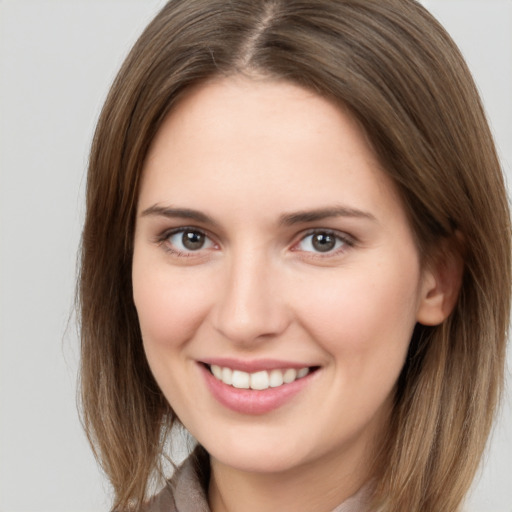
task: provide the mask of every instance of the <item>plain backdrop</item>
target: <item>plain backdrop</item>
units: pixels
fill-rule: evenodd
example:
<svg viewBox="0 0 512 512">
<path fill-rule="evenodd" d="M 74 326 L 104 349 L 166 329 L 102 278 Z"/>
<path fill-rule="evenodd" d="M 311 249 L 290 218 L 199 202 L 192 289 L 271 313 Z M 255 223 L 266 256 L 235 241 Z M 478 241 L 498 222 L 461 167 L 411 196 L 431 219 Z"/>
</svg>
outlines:
<svg viewBox="0 0 512 512">
<path fill-rule="evenodd" d="M 159 0 L 0 0 L 0 433 L 0 512 L 86 512 L 108 510 L 109 488 L 98 469 L 81 430 L 75 402 L 78 347 L 76 328 L 72 317 L 77 250 L 84 210 L 83 201 L 88 150 L 96 118 L 112 79 L 135 38 L 164 2 Z M 464 53 L 480 87 L 508 177 L 512 168 L 512 2 L 508 0 L 427 0 L 423 3 L 444 23 Z M 512 512 L 512 418 L 509 386 L 499 424 L 496 428 L 480 475 L 466 508 L 475 512 Z"/>
</svg>

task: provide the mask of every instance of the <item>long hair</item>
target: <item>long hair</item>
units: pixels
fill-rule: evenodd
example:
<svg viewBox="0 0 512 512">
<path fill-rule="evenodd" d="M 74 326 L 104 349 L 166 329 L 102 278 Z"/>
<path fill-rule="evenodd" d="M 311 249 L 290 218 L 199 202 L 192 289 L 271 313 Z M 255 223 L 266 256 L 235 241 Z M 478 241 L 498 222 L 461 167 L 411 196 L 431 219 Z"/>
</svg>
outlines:
<svg viewBox="0 0 512 512">
<path fill-rule="evenodd" d="M 373 502 L 384 511 L 409 510 L 433 512 L 457 510 L 472 481 L 488 437 L 502 385 L 510 301 L 510 217 L 500 165 L 475 84 L 458 49 L 441 25 L 415 0 L 173 0 L 164 7 L 139 38 L 114 81 L 98 122 L 90 155 L 78 296 L 81 322 L 81 397 L 84 424 L 95 453 L 115 490 L 114 509 L 139 508 L 145 499 L 151 475 L 158 470 L 165 440 L 175 418 L 151 374 L 144 352 L 132 295 L 131 268 L 135 213 L 141 172 L 148 148 L 162 121 L 188 88 L 216 76 L 253 73 L 297 84 L 347 107 L 362 125 L 383 167 L 397 186 L 422 256 L 426 259 L 444 241 L 457 239 L 464 266 L 460 295 L 451 315 L 437 327 L 416 326 L 405 365 L 398 381 L 389 429 L 380 457 Z"/>
</svg>

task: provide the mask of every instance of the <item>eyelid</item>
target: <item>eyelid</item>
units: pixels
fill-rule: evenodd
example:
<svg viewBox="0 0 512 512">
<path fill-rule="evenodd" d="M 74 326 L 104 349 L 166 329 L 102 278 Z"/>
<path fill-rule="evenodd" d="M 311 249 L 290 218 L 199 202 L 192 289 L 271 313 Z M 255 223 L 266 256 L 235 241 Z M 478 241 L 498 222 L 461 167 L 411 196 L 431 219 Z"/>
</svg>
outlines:
<svg viewBox="0 0 512 512">
<path fill-rule="evenodd" d="M 295 252 L 302 252 L 312 257 L 326 258 L 335 256 L 346 252 L 349 248 L 354 247 L 357 243 L 357 239 L 353 236 L 345 232 L 329 228 L 312 228 L 300 234 L 290 249 Z M 324 234 L 333 236 L 343 243 L 342 247 L 323 253 L 320 251 L 307 251 L 299 249 L 298 245 L 306 239 L 306 238 L 316 234 Z"/>
<path fill-rule="evenodd" d="M 346 232 L 330 228 L 312 228 L 303 232 L 296 236 L 290 250 L 294 252 L 301 252 L 308 257 L 319 258 L 327 258 L 339 255 L 344 253 L 349 249 L 357 245 L 358 241 L 354 236 Z M 183 251 L 172 246 L 168 241 L 171 236 L 189 231 L 200 233 L 213 243 L 214 248 L 218 249 L 219 245 L 214 236 L 210 234 L 208 230 L 191 225 L 187 225 L 165 229 L 155 237 L 154 242 L 162 246 L 168 252 L 177 256 L 188 257 L 195 257 L 204 256 L 205 252 L 212 248 L 202 248 L 197 250 Z M 325 234 L 330 235 L 342 242 L 342 246 L 336 249 L 324 252 L 318 251 L 310 251 L 302 250 L 297 246 L 307 238 L 316 234 Z"/>
<path fill-rule="evenodd" d="M 190 257 L 204 255 L 203 253 L 211 248 L 201 248 L 195 251 L 191 250 L 187 251 L 183 251 L 172 246 L 169 242 L 169 238 L 174 235 L 188 231 L 202 234 L 206 238 L 211 241 L 214 247 L 218 247 L 218 244 L 213 237 L 207 230 L 193 226 L 180 226 L 178 227 L 170 228 L 163 231 L 158 235 L 155 238 L 154 242 L 162 246 L 168 252 L 177 256 Z"/>
</svg>

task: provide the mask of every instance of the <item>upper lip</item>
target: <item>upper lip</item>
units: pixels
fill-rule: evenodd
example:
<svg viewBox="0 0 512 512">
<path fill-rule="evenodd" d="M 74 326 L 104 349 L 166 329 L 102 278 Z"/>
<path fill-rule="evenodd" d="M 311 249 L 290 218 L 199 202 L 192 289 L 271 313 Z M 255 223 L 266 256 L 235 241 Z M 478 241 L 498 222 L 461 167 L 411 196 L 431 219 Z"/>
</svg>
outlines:
<svg viewBox="0 0 512 512">
<path fill-rule="evenodd" d="M 209 366 L 214 365 L 251 373 L 267 370 L 282 369 L 295 369 L 308 368 L 314 365 L 311 365 L 295 361 L 291 361 L 272 359 L 245 360 L 232 358 L 209 358 L 198 361 Z"/>
</svg>

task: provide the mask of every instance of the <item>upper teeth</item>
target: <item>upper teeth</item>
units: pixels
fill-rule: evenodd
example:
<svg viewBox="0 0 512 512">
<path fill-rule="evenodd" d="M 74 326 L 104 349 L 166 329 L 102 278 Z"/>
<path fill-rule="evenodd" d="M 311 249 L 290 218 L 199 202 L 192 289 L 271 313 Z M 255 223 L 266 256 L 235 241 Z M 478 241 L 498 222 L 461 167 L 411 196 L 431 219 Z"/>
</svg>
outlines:
<svg viewBox="0 0 512 512">
<path fill-rule="evenodd" d="M 292 382 L 307 375 L 310 371 L 307 366 L 298 370 L 290 368 L 284 370 L 276 369 L 269 371 L 264 370 L 253 373 L 250 373 L 238 370 L 233 370 L 227 367 L 222 367 L 215 365 L 211 365 L 211 372 L 217 379 L 228 385 L 241 389 L 265 390 L 271 387 L 278 387 Z"/>
</svg>

